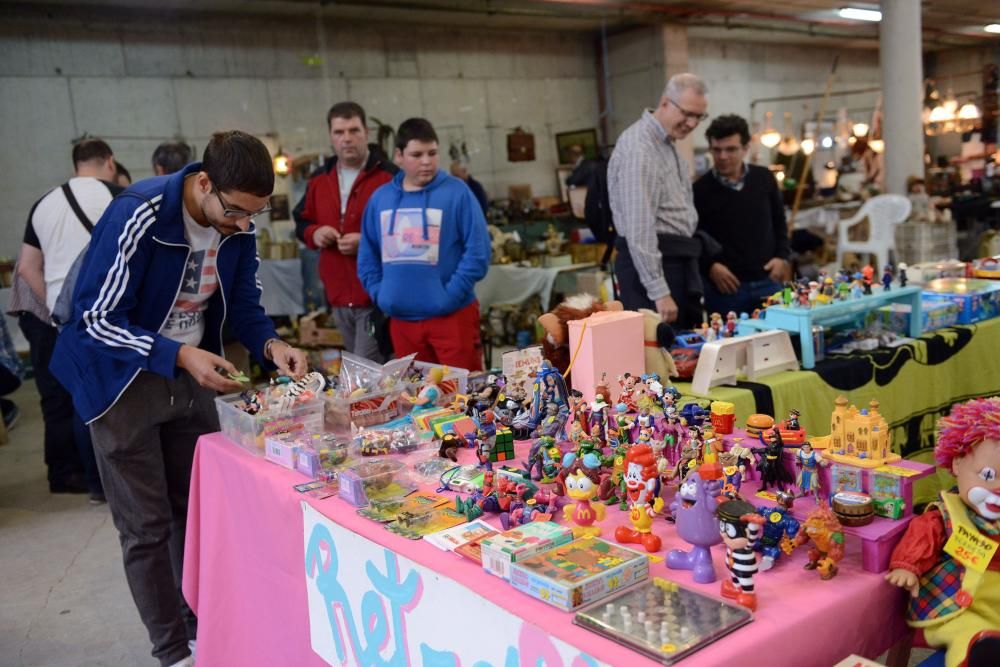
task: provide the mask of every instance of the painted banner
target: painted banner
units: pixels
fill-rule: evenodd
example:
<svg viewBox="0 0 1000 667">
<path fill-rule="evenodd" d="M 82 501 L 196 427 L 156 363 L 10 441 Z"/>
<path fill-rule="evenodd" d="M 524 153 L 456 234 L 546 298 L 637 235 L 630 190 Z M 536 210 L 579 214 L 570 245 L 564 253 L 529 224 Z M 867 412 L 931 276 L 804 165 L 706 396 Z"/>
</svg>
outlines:
<svg viewBox="0 0 1000 667">
<path fill-rule="evenodd" d="M 552 638 L 545 631 L 483 598 L 462 585 L 341 527 L 302 501 L 305 554 L 304 570 L 308 597 L 311 648 L 330 665 L 357 665 L 361 667 L 530 667 L 601 667 L 605 665 L 566 643 Z"/>
</svg>

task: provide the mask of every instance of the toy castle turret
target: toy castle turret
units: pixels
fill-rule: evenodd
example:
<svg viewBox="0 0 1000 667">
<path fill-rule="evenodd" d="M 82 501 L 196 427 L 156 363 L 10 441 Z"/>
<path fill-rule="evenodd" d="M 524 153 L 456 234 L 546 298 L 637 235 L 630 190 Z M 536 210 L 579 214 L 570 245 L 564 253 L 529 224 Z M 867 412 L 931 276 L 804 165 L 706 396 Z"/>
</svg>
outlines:
<svg viewBox="0 0 1000 667">
<path fill-rule="evenodd" d="M 859 410 L 853 405 L 849 406 L 846 398 L 840 395 L 835 401 L 835 406 L 831 416 L 830 436 L 810 439 L 815 448 L 824 450 L 823 457 L 838 462 L 866 468 L 875 468 L 885 464 L 900 460 L 900 456 L 891 450 L 891 435 L 887 423 L 878 410 L 879 402 L 873 399 L 868 408 Z"/>
</svg>

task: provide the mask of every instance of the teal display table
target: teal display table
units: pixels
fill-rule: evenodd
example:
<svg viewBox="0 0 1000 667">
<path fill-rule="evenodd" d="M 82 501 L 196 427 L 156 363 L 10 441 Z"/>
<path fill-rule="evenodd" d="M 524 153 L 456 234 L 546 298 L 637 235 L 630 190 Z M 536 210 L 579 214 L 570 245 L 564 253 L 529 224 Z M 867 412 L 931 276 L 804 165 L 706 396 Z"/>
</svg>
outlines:
<svg viewBox="0 0 1000 667">
<path fill-rule="evenodd" d="M 866 314 L 890 303 L 905 303 L 911 306 L 910 328 L 909 335 L 915 338 L 921 335 L 921 287 L 902 287 L 889 290 L 873 287 L 873 294 L 861 298 L 834 302 L 810 308 L 791 306 L 770 306 L 763 312 L 760 319 L 741 320 L 738 325 L 739 334 L 749 334 L 759 331 L 778 329 L 799 335 L 803 369 L 812 369 L 815 365 L 815 352 L 812 332 L 814 326 L 832 327 L 863 319 Z"/>
</svg>

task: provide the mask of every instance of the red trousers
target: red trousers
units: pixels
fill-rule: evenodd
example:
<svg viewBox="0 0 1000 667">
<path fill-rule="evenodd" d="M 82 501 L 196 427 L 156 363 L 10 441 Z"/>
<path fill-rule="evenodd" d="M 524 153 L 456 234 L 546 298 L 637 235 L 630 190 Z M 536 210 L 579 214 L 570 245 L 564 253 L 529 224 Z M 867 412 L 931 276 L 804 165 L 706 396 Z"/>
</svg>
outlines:
<svg viewBox="0 0 1000 667">
<path fill-rule="evenodd" d="M 449 315 L 418 321 L 404 321 L 392 318 L 390 322 L 390 333 L 396 357 L 402 357 L 415 352 L 417 360 L 475 371 L 483 371 L 483 352 L 480 334 L 479 302 L 475 300 L 467 306 Z"/>
</svg>

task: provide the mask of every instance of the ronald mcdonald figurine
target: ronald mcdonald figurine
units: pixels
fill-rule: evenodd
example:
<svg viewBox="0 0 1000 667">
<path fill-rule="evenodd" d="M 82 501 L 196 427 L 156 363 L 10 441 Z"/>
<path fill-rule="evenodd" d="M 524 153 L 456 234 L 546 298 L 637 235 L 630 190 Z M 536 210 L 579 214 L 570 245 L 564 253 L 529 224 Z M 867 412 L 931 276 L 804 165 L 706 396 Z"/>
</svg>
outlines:
<svg viewBox="0 0 1000 667">
<path fill-rule="evenodd" d="M 945 664 L 949 667 L 958 666 L 967 656 L 993 650 L 986 645 L 997 643 L 1000 626 L 1000 505 L 1000 397 L 976 400 L 954 406 L 949 416 L 940 420 L 935 456 L 937 464 L 955 474 L 958 489 L 940 493 L 940 499 L 910 523 L 904 536 L 892 553 L 887 581 L 911 592 L 907 621 L 912 627 L 922 628 L 927 645 L 946 649 Z"/>
</svg>

